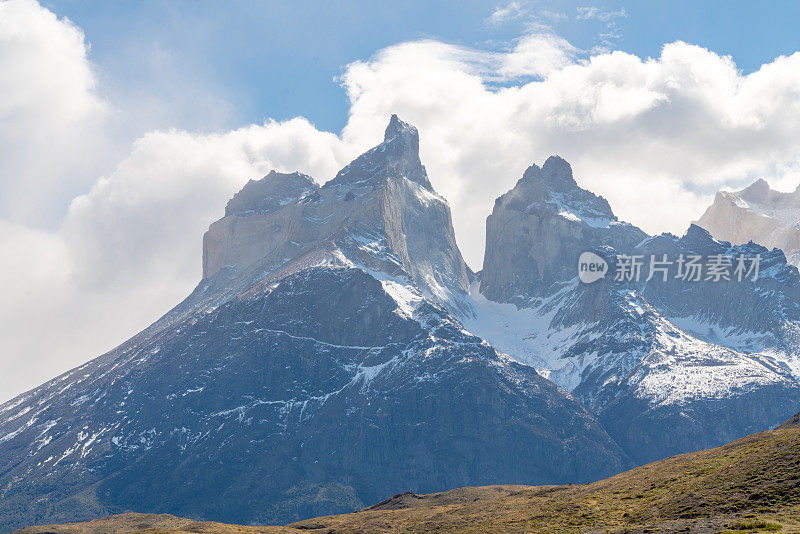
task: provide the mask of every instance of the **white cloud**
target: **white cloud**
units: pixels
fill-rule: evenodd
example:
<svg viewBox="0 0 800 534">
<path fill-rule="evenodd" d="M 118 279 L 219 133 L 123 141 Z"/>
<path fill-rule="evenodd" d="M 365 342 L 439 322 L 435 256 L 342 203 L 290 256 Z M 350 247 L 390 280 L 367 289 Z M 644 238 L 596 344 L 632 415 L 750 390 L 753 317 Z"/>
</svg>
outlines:
<svg viewBox="0 0 800 534">
<path fill-rule="evenodd" d="M 793 190 L 800 177 L 800 54 L 780 58 L 745 76 L 730 58 L 681 42 L 666 45 L 658 59 L 643 59 L 619 51 L 586 56 L 559 37 L 546 33 L 523 36 L 506 52 L 488 52 L 427 40 L 400 44 L 379 51 L 373 58 L 349 65 L 341 79 L 351 103 L 349 121 L 340 136 L 317 130 L 305 119 L 251 126 L 207 136 L 175 129 L 144 133 L 117 164 L 70 204 L 58 231 L 45 231 L 23 220 L 0 220 L 0 292 L 4 297 L 0 323 L 0 400 L 112 347 L 159 316 L 187 294 L 200 278 L 202 232 L 222 214 L 226 200 L 248 179 L 263 175 L 271 168 L 303 171 L 323 182 L 359 152 L 377 143 L 392 112 L 420 129 L 422 157 L 435 187 L 451 202 L 458 241 L 472 266 L 480 268 L 485 221 L 495 198 L 513 186 L 527 166 L 559 153 L 572 162 L 578 183 L 607 197 L 618 215 L 652 232 L 683 232 L 690 221 L 700 215 L 718 187 L 738 187 L 762 175 L 782 189 Z M 34 73 L 50 64 L 48 54 L 31 54 L 62 33 L 65 37 L 54 46 L 70 51 L 77 65 L 63 74 L 79 87 L 66 102 L 28 97 L 14 78 L 0 77 L 0 95 L 18 95 L 3 102 L 0 140 L 14 137 L 4 117 L 14 117 L 21 129 L 19 164 L 58 166 L 70 157 L 38 151 L 37 124 L 53 126 L 48 143 L 58 146 L 95 141 L 92 126 L 107 115 L 108 105 L 98 97 L 82 34 L 72 24 L 27 1 L 12 0 L 14 16 L 50 28 L 31 35 L 21 51 L 12 52 L 16 27 L 0 26 L 0 62 L 11 65 L 20 54 Z M 25 198 L 25 187 L 5 170 L 0 179 L 2 198 Z M 47 194 L 59 184 L 27 174 L 24 182 Z M 61 175 L 60 181 L 76 175 L 74 170 Z M 23 204 L 21 213 L 38 213 Z M 58 124 L 80 125 L 78 131 Z"/>
<path fill-rule="evenodd" d="M 502 55 L 498 72 L 501 77 L 510 78 L 526 76 L 545 76 L 574 62 L 580 51 L 563 38 L 547 33 L 533 33 L 520 38 L 512 50 Z"/>
<path fill-rule="evenodd" d="M 497 5 L 489 17 L 488 17 L 487 22 L 492 25 L 499 25 L 507 21 L 520 17 L 523 13 L 522 6 L 516 1 L 510 1 L 506 5 Z"/>
<path fill-rule="evenodd" d="M 91 184 L 91 174 L 96 171 L 97 153 L 103 151 L 106 145 L 101 134 L 102 122 L 110 108 L 96 93 L 96 78 L 87 59 L 87 49 L 82 31 L 68 20 L 59 18 L 32 0 L 9 0 L 0 2 L 0 160 L 4 168 L 0 176 L 0 216 L 20 222 L 39 224 L 53 224 L 52 220 L 41 221 L 52 214 L 58 214 L 57 202 L 66 193 L 73 193 Z M 88 177 L 77 185 L 74 177 L 82 174 Z"/>
<path fill-rule="evenodd" d="M 620 17 L 627 18 L 627 13 L 624 8 L 614 11 L 603 10 L 597 7 L 577 7 L 578 14 L 577 19 L 596 19 L 605 22 L 613 21 L 616 18 Z"/>
<path fill-rule="evenodd" d="M 779 182 L 796 179 L 796 175 L 779 172 L 783 168 L 795 168 L 800 154 L 800 112 L 794 95 L 800 87 L 800 54 L 779 58 L 752 74 L 742 75 L 731 59 L 700 47 L 678 42 L 666 45 L 658 59 L 643 59 L 622 52 L 604 53 L 586 60 L 574 59 L 546 74 L 544 79 L 501 89 L 487 88 L 486 57 L 479 55 L 479 69 L 466 63 L 470 57 L 464 50 L 439 43 L 418 42 L 399 45 L 382 51 L 369 62 L 353 64 L 343 79 L 352 99 L 350 123 L 345 132 L 377 132 L 378 124 L 391 111 L 420 127 L 423 156 L 434 184 L 451 202 L 459 241 L 472 266 L 480 266 L 483 244 L 484 221 L 495 197 L 514 185 L 526 166 L 557 152 L 572 162 L 579 183 L 607 197 L 618 214 L 651 232 L 670 231 L 681 233 L 692 219 L 698 217 L 716 189 L 725 184 L 741 185 L 761 174 Z"/>
<path fill-rule="evenodd" d="M 578 7 L 576 20 L 598 20 L 605 24 L 605 30 L 598 34 L 599 43 L 593 47 L 593 53 L 606 53 L 611 51 L 613 47 L 613 42 L 621 37 L 621 31 L 616 19 L 623 18 L 627 18 L 627 11 L 623 8 L 611 11 L 601 9 L 597 7 Z"/>
</svg>

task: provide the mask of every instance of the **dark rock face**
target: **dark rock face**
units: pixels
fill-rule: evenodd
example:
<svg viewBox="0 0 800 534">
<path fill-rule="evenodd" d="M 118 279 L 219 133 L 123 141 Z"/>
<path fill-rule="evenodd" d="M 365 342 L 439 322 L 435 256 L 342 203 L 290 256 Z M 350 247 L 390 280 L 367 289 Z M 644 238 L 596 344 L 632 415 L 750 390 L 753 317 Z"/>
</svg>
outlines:
<svg viewBox="0 0 800 534">
<path fill-rule="evenodd" d="M 698 338 L 746 352 L 760 352 L 766 350 L 777 350 L 788 355 L 798 355 L 800 350 L 800 274 L 794 266 L 788 264 L 783 252 L 777 249 L 770 250 L 753 243 L 733 246 L 729 243 L 717 241 L 704 229 L 692 224 L 685 236 L 679 239 L 669 235 L 659 236 L 643 243 L 636 249 L 636 253 L 661 255 L 665 253 L 672 257 L 682 254 L 697 254 L 706 257 L 720 253 L 728 257 L 735 266 L 737 257 L 753 258 L 759 255 L 760 265 L 757 280 L 753 280 L 753 275 L 737 279 L 699 282 L 688 284 L 672 279 L 640 284 L 638 289 L 648 300 L 659 303 L 659 307 L 667 317 L 688 329 Z"/>
<path fill-rule="evenodd" d="M 131 343 L 27 395 L 11 412 L 16 414 L 33 405 L 37 408 L 3 424 L 2 433 L 24 422 L 21 432 L 5 441 L 2 459 L 4 488 L 3 513 L 5 529 L 29 522 L 79 519 L 131 509 L 240 522 L 282 522 L 352 510 L 376 501 L 400 487 L 422 492 L 473 484 L 582 482 L 615 473 L 626 466 L 623 454 L 597 423 L 574 399 L 527 367 L 511 361 L 461 329 L 441 309 L 423 303 L 417 319 L 403 318 L 379 282 L 359 269 L 314 268 L 300 272 L 198 317 L 189 318 L 147 339 Z"/>
<path fill-rule="evenodd" d="M 467 272 L 454 241 L 448 205 L 421 180 L 415 129 L 393 117 L 384 142 L 350 165 L 353 181 L 339 180 L 306 195 L 303 176 L 269 175 L 263 185 L 248 185 L 206 236 L 204 258 L 212 266 L 193 294 L 154 325 L 114 350 L 0 407 L 0 532 L 32 523 L 80 520 L 131 509 L 239 523 L 274 523 L 354 510 L 401 491 L 432 492 L 463 485 L 583 482 L 616 473 L 630 465 L 624 453 L 580 403 L 553 383 L 466 331 L 453 314 L 469 305 Z M 293 192 L 278 203 L 258 196 L 281 180 Z"/>
<path fill-rule="evenodd" d="M 637 465 L 686 452 L 710 448 L 714 445 L 723 445 L 747 435 L 773 428 L 773 421 L 781 420 L 792 406 L 797 407 L 800 392 L 797 388 L 778 383 L 766 385 L 762 387 L 732 392 L 725 398 L 700 398 L 679 406 L 669 405 L 653 405 L 633 395 L 628 394 L 618 397 L 602 411 L 599 418 L 605 429 L 620 443 L 624 443 L 626 451 Z"/>
</svg>

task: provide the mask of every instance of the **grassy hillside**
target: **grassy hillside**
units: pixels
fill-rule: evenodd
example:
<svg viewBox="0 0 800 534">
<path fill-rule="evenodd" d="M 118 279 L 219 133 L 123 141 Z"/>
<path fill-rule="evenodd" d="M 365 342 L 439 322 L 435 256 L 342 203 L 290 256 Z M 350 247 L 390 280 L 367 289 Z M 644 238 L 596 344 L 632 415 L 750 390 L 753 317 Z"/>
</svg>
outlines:
<svg viewBox="0 0 800 534">
<path fill-rule="evenodd" d="M 782 429 L 800 429 L 800 413 L 799 413 L 787 421 L 778 428 Z"/>
<path fill-rule="evenodd" d="M 458 489 L 442 493 L 425 495 L 402 494 L 357 513 L 308 520 L 285 527 L 240 527 L 210 523 L 197 523 L 168 516 L 149 516 L 129 514 L 83 524 L 27 528 L 19 532 L 42 533 L 215 532 L 345 532 L 350 533 L 365 532 L 656 532 L 800 532 L 800 428 L 783 428 L 746 437 L 723 447 L 669 458 L 587 485 L 529 487 L 525 486 L 495 486 Z"/>
</svg>

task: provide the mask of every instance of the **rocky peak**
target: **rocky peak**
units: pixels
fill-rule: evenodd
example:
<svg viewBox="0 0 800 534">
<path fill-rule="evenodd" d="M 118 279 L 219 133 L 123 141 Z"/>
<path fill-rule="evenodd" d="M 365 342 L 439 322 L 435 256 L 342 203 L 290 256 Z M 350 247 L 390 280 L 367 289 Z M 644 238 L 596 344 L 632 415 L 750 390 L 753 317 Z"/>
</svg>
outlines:
<svg viewBox="0 0 800 534">
<path fill-rule="evenodd" d="M 340 171 L 326 186 L 333 187 L 347 185 L 370 186 L 389 178 L 406 178 L 421 185 L 431 191 L 433 190 L 419 156 L 419 135 L 417 129 L 399 119 L 396 115 L 392 115 L 389 123 L 386 129 L 383 142 L 360 156 Z"/>
<path fill-rule="evenodd" d="M 465 296 L 469 286 L 466 268 L 455 240 L 449 208 L 445 200 L 433 191 L 419 158 L 417 129 L 393 115 L 389 123 L 382 143 L 357 158 L 340 172 L 335 179 L 318 188 L 306 175 L 271 173 L 262 180 L 252 181 L 229 202 L 225 217 L 211 225 L 204 238 L 203 279 L 209 279 L 221 272 L 225 275 L 214 280 L 235 277 L 233 282 L 222 281 L 226 291 L 232 286 L 251 284 L 253 279 L 264 279 L 315 263 L 357 266 L 392 276 L 408 277 L 418 289 L 438 302 L 450 305 Z"/>
<path fill-rule="evenodd" d="M 729 248 L 730 244 L 721 242 L 717 240 L 705 229 L 695 224 L 691 224 L 685 235 L 678 240 L 681 249 L 686 251 L 704 255 L 719 254 L 724 252 Z"/>
<path fill-rule="evenodd" d="M 647 235 L 629 224 L 619 222 L 605 199 L 581 188 L 574 179 L 570 165 L 562 157 L 550 156 L 542 167 L 531 165 L 513 189 L 497 199 L 492 213 L 487 220 L 486 249 L 482 273 L 480 291 L 488 299 L 501 302 L 512 302 L 520 306 L 527 306 L 531 300 L 546 295 L 574 279 L 576 275 L 575 267 L 581 253 L 602 246 L 608 246 L 621 251 L 630 250 Z"/>
<path fill-rule="evenodd" d="M 766 200 L 769 195 L 773 192 L 767 181 L 763 179 L 759 179 L 743 190 L 739 192 L 739 196 L 749 200 Z"/>
<path fill-rule="evenodd" d="M 250 180 L 228 203 L 225 210 L 225 215 L 245 216 L 255 214 L 264 214 L 272 212 L 284 206 L 297 201 L 317 190 L 318 186 L 311 177 L 298 172 L 290 173 L 281 173 L 273 170 L 261 180 Z"/>
<path fill-rule="evenodd" d="M 554 213 L 562 217 L 594 226 L 606 226 L 617 219 L 606 200 L 580 187 L 574 179 L 570 163 L 558 156 L 550 156 L 541 168 L 536 163 L 529 167 L 513 189 L 496 200 L 495 210 L 499 207 L 517 211 Z"/>
<path fill-rule="evenodd" d="M 415 127 L 399 119 L 399 117 L 395 114 L 391 114 L 390 121 L 385 130 L 384 139 L 384 143 L 387 143 L 397 138 L 404 142 L 413 143 L 413 150 L 417 151 L 419 138 L 418 131 Z"/>
<path fill-rule="evenodd" d="M 567 189 L 578 187 L 574 179 L 571 165 L 565 160 L 559 156 L 553 155 L 546 160 L 540 171 L 540 176 L 542 180 L 554 187 Z"/>
<path fill-rule="evenodd" d="M 759 179 L 743 190 L 727 194 L 735 200 L 740 199 L 745 201 L 749 208 L 760 214 L 774 217 L 788 223 L 796 222 L 800 208 L 800 185 L 794 192 L 783 192 L 772 189 L 767 181 Z"/>
</svg>

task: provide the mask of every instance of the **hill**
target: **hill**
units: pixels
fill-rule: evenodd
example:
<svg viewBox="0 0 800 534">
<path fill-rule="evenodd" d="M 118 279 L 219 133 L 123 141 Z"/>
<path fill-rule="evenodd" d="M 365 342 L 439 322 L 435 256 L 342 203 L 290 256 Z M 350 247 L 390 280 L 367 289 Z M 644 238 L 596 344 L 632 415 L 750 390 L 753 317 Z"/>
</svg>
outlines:
<svg viewBox="0 0 800 534">
<path fill-rule="evenodd" d="M 779 429 L 800 429 L 800 413 L 799 413 L 793 417 L 780 426 Z"/>
<path fill-rule="evenodd" d="M 539 486 L 492 486 L 465 488 L 425 495 L 402 493 L 359 512 L 304 521 L 284 527 L 240 527 L 210 523 L 196 523 L 167 516 L 116 516 L 91 523 L 27 528 L 18 532 L 23 534 L 107 532 L 113 534 L 140 532 L 178 533 L 183 532 L 315 532 L 338 533 L 395 532 L 653 532 L 763 532 L 767 531 L 800 532 L 800 429 L 784 428 L 752 435 L 721 447 L 664 459 L 597 482 L 583 485 Z"/>
</svg>

